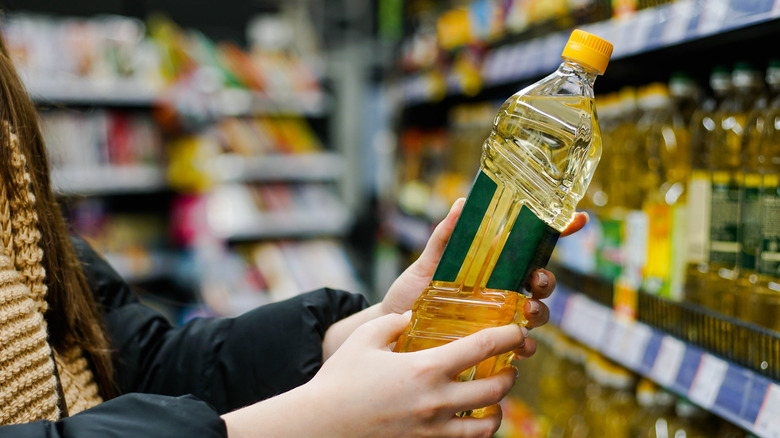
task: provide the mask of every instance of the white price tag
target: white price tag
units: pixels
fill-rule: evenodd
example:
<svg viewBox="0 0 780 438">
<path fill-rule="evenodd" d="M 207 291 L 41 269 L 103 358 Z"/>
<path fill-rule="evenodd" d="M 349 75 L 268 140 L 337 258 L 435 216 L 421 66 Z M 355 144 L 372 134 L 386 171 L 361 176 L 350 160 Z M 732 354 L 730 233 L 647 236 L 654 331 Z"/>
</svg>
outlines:
<svg viewBox="0 0 780 438">
<path fill-rule="evenodd" d="M 649 34 L 658 17 L 655 9 L 645 9 L 634 14 L 624 26 L 626 30 L 624 34 L 625 38 L 622 40 L 625 45 L 625 51 L 628 53 L 634 53 L 642 50 L 647 42 Z"/>
<path fill-rule="evenodd" d="M 682 342 L 670 336 L 663 336 L 659 351 L 650 374 L 656 382 L 664 386 L 670 387 L 675 381 L 681 365 L 685 350 L 685 344 Z"/>
<path fill-rule="evenodd" d="M 612 323 L 609 327 L 605 339 L 604 354 L 614 360 L 621 361 L 622 357 L 621 357 L 626 345 L 626 339 L 630 333 L 630 322 L 618 319 L 613 319 Z"/>
<path fill-rule="evenodd" d="M 610 322 L 612 311 L 607 308 L 592 301 L 586 297 L 581 295 L 575 295 L 570 297 L 567 303 L 561 326 L 565 332 L 574 338 L 593 348 L 599 348 Z"/>
<path fill-rule="evenodd" d="M 630 334 L 625 338 L 629 341 L 622 355 L 623 362 L 631 369 L 638 370 L 641 364 L 645 354 L 648 342 L 652 336 L 652 330 L 646 325 L 639 323 L 634 323 L 630 330 Z"/>
<path fill-rule="evenodd" d="M 774 384 L 770 384 L 753 428 L 753 431 L 759 435 L 766 438 L 780 438 L 780 386 Z"/>
<path fill-rule="evenodd" d="M 694 0 L 680 0 L 672 4 L 671 9 L 671 13 L 663 29 L 662 40 L 665 44 L 669 44 L 681 41 L 686 36 L 686 32 L 690 21 L 695 13 L 695 5 Z"/>
<path fill-rule="evenodd" d="M 702 35 L 713 33 L 720 30 L 729 12 L 729 7 L 728 0 L 708 0 L 702 10 L 702 14 L 698 26 L 698 33 Z"/>
<path fill-rule="evenodd" d="M 700 363 L 688 394 L 689 398 L 694 402 L 703 407 L 709 409 L 714 405 L 722 384 L 725 378 L 728 367 L 728 363 L 725 361 L 706 353 L 701 356 Z"/>
</svg>

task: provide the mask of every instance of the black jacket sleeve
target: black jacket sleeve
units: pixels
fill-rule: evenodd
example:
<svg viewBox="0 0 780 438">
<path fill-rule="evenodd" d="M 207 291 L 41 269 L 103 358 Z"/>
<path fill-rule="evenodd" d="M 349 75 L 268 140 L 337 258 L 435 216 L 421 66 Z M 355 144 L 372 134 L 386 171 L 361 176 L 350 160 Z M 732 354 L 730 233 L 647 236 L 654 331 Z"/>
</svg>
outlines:
<svg viewBox="0 0 780 438">
<path fill-rule="evenodd" d="M 0 438 L 150 438 L 182 438 L 186 437 L 211 438 L 223 438 L 227 436 L 225 425 L 216 412 L 205 403 L 191 396 L 173 397 L 145 394 L 127 394 L 108 401 L 70 417 L 54 422 L 44 421 L 0 427 Z"/>
<path fill-rule="evenodd" d="M 55 422 L 44 421 L 0 427 L 0 438 L 145 438 L 149 437 L 172 438 L 226 438 L 226 429 L 220 414 L 269 397 L 305 383 L 314 375 L 321 365 L 321 342 L 326 329 L 333 323 L 365 307 L 367 303 L 362 296 L 326 289 L 305 294 L 287 301 L 264 306 L 232 319 L 199 319 L 181 327 L 174 327 L 159 313 L 141 303 L 127 284 L 82 239 L 72 239 L 93 293 L 102 310 L 115 353 L 114 360 L 117 382 L 122 395 L 78 414 Z"/>
<path fill-rule="evenodd" d="M 127 284 L 82 240 L 74 239 L 74 244 L 95 297 L 102 307 L 112 343 L 117 352 L 115 362 L 118 384 L 122 393 L 138 392 L 177 396 L 190 394 L 212 405 L 220 414 L 273 396 L 305 383 L 314 376 L 321 364 L 322 350 L 321 344 L 326 329 L 335 322 L 366 307 L 367 303 L 363 296 L 330 289 L 323 289 L 298 296 L 288 300 L 260 307 L 236 318 L 198 319 L 180 327 L 172 327 L 161 314 L 140 303 Z"/>
</svg>

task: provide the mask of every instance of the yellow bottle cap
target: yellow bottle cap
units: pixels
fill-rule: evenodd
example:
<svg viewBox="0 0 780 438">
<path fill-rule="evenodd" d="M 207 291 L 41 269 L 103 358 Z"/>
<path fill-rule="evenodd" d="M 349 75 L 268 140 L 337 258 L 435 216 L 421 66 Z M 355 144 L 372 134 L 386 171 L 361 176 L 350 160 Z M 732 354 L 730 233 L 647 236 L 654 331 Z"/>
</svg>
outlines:
<svg viewBox="0 0 780 438">
<path fill-rule="evenodd" d="M 614 46 L 609 42 L 596 36 L 581 30 L 574 30 L 571 35 L 562 53 L 562 57 L 575 60 L 585 64 L 595 69 L 602 75 L 605 71 L 607 66 Z"/>
</svg>

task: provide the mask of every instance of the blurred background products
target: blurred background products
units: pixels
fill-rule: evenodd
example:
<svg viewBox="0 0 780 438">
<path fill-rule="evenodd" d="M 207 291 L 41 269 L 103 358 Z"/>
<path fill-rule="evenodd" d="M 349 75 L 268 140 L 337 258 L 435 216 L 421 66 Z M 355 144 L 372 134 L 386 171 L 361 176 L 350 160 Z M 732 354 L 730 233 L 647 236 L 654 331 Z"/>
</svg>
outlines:
<svg viewBox="0 0 780 438">
<path fill-rule="evenodd" d="M 523 0 L 501 1 L 361 0 L 101 1 L 6 0 L 0 25 L 10 53 L 37 107 L 52 163 L 52 181 L 73 231 L 86 237 L 145 298 L 177 324 L 202 315 L 231 315 L 320 286 L 348 289 L 377 302 L 400 272 L 420 254 L 432 230 L 455 200 L 466 195 L 478 167 L 482 143 L 503 100 L 556 68 L 567 37 L 576 26 L 616 44 L 608 71 L 599 81 L 596 105 L 604 143 L 601 162 L 579 206 L 591 216 L 583 231 L 560 240 L 550 268 L 558 278 L 558 291 L 548 300 L 552 323 L 532 335 L 541 343 L 535 358 L 518 363 L 523 378 L 506 401 L 502 437 L 702 436 L 711 437 L 778 436 L 780 412 L 780 223 L 780 65 L 768 48 L 780 35 L 777 1 L 699 0 Z"/>
</svg>

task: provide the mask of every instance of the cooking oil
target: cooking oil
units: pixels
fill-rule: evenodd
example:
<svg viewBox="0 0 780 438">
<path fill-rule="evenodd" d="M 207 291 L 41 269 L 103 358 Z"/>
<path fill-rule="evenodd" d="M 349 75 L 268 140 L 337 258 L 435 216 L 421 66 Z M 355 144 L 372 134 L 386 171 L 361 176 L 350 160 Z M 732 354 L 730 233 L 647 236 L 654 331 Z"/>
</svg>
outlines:
<svg viewBox="0 0 780 438">
<path fill-rule="evenodd" d="M 452 234 L 430 283 L 415 303 L 411 322 L 396 344 L 396 351 L 414 351 L 438 346 L 488 327 L 510 324 L 525 324 L 523 313 L 524 295 L 520 293 L 527 285 L 529 276 L 535 269 L 545 265 L 560 233 L 573 218 L 575 206 L 585 193 L 601 154 L 600 130 L 594 106 L 593 84 L 597 76 L 605 71 L 612 48 L 610 43 L 583 31 L 575 30 L 563 51 L 561 66 L 549 76 L 511 96 L 500 108 L 494 120 L 493 129 L 484 144 L 480 168 Z M 487 360 L 460 374 L 459 379 L 468 380 L 489 376 L 508 366 L 513 353 L 507 353 Z M 480 409 L 463 415 L 481 416 L 484 411 Z"/>
<path fill-rule="evenodd" d="M 757 264 L 758 276 L 751 301 L 750 320 L 780 333 L 780 270 L 780 95 L 775 91 L 775 96 L 768 106 L 764 119 L 763 130 L 756 162 L 762 180 L 759 201 L 761 217 L 758 258 Z M 771 64 L 767 74 L 767 80 L 774 91 L 780 83 L 780 66 Z"/>
<path fill-rule="evenodd" d="M 762 93 L 756 100 L 747 120 L 742 145 L 742 185 L 740 189 L 741 215 L 738 233 L 740 245 L 739 264 L 739 274 L 734 286 L 735 305 L 735 314 L 739 319 L 750 320 L 751 303 L 758 277 L 759 259 L 761 247 L 761 237 L 764 219 L 761 213 L 761 202 L 763 182 L 761 161 L 764 157 L 761 153 L 766 121 L 772 97 L 780 90 L 780 65 L 770 65 L 766 73 L 766 82 L 769 86 L 768 92 Z M 771 179 L 767 179 L 770 193 L 773 185 Z M 771 175 L 777 174 L 770 171 Z"/>
<path fill-rule="evenodd" d="M 650 220 L 648 232 L 646 264 L 643 271 L 644 282 L 643 289 L 647 292 L 678 300 L 682 297 L 683 274 L 685 259 L 685 249 L 683 245 L 685 233 L 686 187 L 690 173 L 689 160 L 689 132 L 682 115 L 674 106 L 667 85 L 660 83 L 648 85 L 646 100 L 645 120 L 641 136 L 644 140 L 650 167 L 647 192 L 643 208 Z"/>
<path fill-rule="evenodd" d="M 710 270 L 705 282 L 708 299 L 704 302 L 711 308 L 727 315 L 735 314 L 736 300 L 734 293 L 734 283 L 739 271 L 739 256 L 741 252 L 741 244 L 739 236 L 741 214 L 740 210 L 741 204 L 740 196 L 744 193 L 741 189 L 745 182 L 741 164 L 744 135 L 748 127 L 748 121 L 752 108 L 762 92 L 763 80 L 759 72 L 746 63 L 740 63 L 735 66 L 732 76 L 734 91 L 730 99 L 724 101 L 718 113 L 713 147 L 711 157 L 712 179 L 710 229 Z"/>
<path fill-rule="evenodd" d="M 687 227 L 688 232 L 685 294 L 687 300 L 704 305 L 704 280 L 709 270 L 711 196 L 712 176 L 710 165 L 710 156 L 714 141 L 717 112 L 723 101 L 731 94 L 732 87 L 731 72 L 720 66 L 712 70 L 709 82 L 714 95 L 705 100 L 693 114 L 690 124 L 691 141 L 690 146 L 690 154 L 691 172 L 688 184 L 688 201 L 687 210 L 688 214 Z"/>
</svg>

